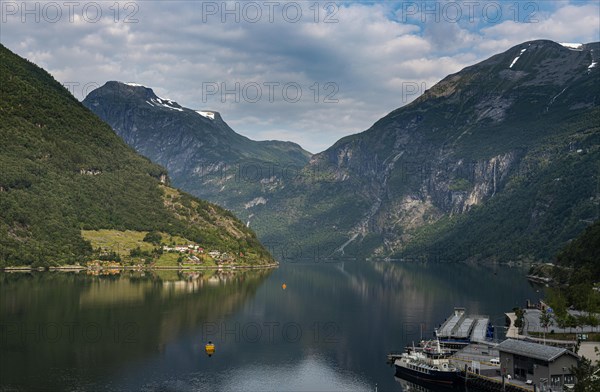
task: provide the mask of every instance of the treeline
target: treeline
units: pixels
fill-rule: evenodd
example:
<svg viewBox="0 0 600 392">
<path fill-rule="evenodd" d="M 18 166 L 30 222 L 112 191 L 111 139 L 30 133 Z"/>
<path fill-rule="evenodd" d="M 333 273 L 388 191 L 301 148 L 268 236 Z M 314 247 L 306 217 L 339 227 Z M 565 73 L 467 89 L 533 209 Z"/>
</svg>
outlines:
<svg viewBox="0 0 600 392">
<path fill-rule="evenodd" d="M 600 313 L 600 221 L 596 221 L 584 231 L 582 235 L 571 242 L 560 251 L 556 258 L 556 266 L 552 271 L 552 277 L 557 286 L 548 291 L 548 301 L 554 309 L 558 317 L 569 326 L 576 323 L 586 323 L 597 326 L 598 322 L 595 316 L 591 315 L 589 320 L 577 320 L 566 315 L 566 309 L 571 306 L 577 309 L 586 311 L 590 313 Z"/>
</svg>

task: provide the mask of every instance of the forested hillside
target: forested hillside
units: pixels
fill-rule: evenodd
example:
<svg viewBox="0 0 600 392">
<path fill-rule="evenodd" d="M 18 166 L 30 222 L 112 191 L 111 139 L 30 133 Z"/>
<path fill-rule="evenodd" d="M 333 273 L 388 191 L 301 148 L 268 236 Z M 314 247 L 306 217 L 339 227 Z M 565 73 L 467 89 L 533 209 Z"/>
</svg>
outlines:
<svg viewBox="0 0 600 392">
<path fill-rule="evenodd" d="M 219 207 L 168 187 L 168 177 L 165 169 L 141 156 L 128 146 L 105 124 L 79 102 L 43 69 L 0 46 L 0 266 L 15 265 L 52 265 L 89 260 L 93 255 L 92 245 L 82 238 L 82 230 L 106 229 L 162 232 L 235 254 L 244 253 L 244 262 L 261 263 L 271 261 L 271 256 L 261 245 L 254 234 L 229 212 Z"/>
</svg>

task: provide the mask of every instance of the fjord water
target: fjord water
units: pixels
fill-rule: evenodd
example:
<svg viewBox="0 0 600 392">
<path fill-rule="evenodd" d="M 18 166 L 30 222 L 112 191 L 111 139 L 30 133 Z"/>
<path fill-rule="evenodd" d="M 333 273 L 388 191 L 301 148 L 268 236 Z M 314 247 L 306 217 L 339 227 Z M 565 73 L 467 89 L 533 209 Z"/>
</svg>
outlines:
<svg viewBox="0 0 600 392">
<path fill-rule="evenodd" d="M 394 369 L 386 364 L 386 354 L 420 339 L 421 329 L 427 335 L 447 317 L 455 306 L 465 306 L 470 313 L 487 314 L 499 325 L 504 325 L 503 312 L 522 305 L 526 299 L 537 300 L 541 293 L 528 283 L 523 268 L 453 264 L 406 264 L 390 262 L 347 261 L 331 263 L 284 263 L 274 270 L 182 275 L 172 271 L 151 274 L 135 272 L 104 276 L 57 272 L 0 274 L 0 390 L 139 390 L 152 391 L 279 390 L 344 391 L 403 390 L 403 385 L 394 378 Z M 208 358 L 203 346 L 209 339 L 216 344 L 216 354 Z"/>
</svg>

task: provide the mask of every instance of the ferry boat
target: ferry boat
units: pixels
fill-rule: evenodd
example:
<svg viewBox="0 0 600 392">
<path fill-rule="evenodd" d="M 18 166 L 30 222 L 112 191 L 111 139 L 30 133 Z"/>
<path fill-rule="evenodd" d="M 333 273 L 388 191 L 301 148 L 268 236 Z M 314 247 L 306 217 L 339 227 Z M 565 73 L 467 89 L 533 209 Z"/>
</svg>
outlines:
<svg viewBox="0 0 600 392">
<path fill-rule="evenodd" d="M 398 357 L 394 362 L 397 376 L 403 377 L 407 377 L 426 382 L 451 386 L 460 383 L 460 370 L 450 364 L 449 355 L 449 351 L 441 349 L 439 339 L 433 342 L 429 342 L 422 347 L 409 349 Z"/>
</svg>

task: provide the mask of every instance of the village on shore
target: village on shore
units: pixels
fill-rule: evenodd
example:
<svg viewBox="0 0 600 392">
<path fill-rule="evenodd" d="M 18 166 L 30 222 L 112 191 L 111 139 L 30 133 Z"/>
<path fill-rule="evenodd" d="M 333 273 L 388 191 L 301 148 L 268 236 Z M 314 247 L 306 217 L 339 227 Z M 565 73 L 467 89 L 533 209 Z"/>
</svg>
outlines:
<svg viewBox="0 0 600 392">
<path fill-rule="evenodd" d="M 236 254 L 232 252 L 222 252 L 215 249 L 208 251 L 196 243 L 190 243 L 183 245 L 162 245 L 158 250 L 160 255 L 169 255 L 171 259 L 177 258 L 171 263 L 157 263 L 155 259 L 149 258 L 149 252 L 140 252 L 139 256 L 133 257 L 130 263 L 116 259 L 114 252 L 106 252 L 100 253 L 98 258 L 89 261 L 82 265 L 78 263 L 58 266 L 51 266 L 46 268 L 51 271 L 78 271 L 87 270 L 96 275 L 114 274 L 121 270 L 174 269 L 178 270 L 187 269 L 212 269 L 263 268 L 276 267 L 276 263 L 268 264 L 250 265 L 240 261 L 245 256 L 243 252 Z M 16 267 L 7 267 L 3 270 L 8 272 L 15 271 L 28 271 L 35 270 L 42 271 L 46 269 L 42 267 L 36 268 L 29 266 L 20 266 Z M 135 249 L 131 254 L 136 256 Z"/>
</svg>

